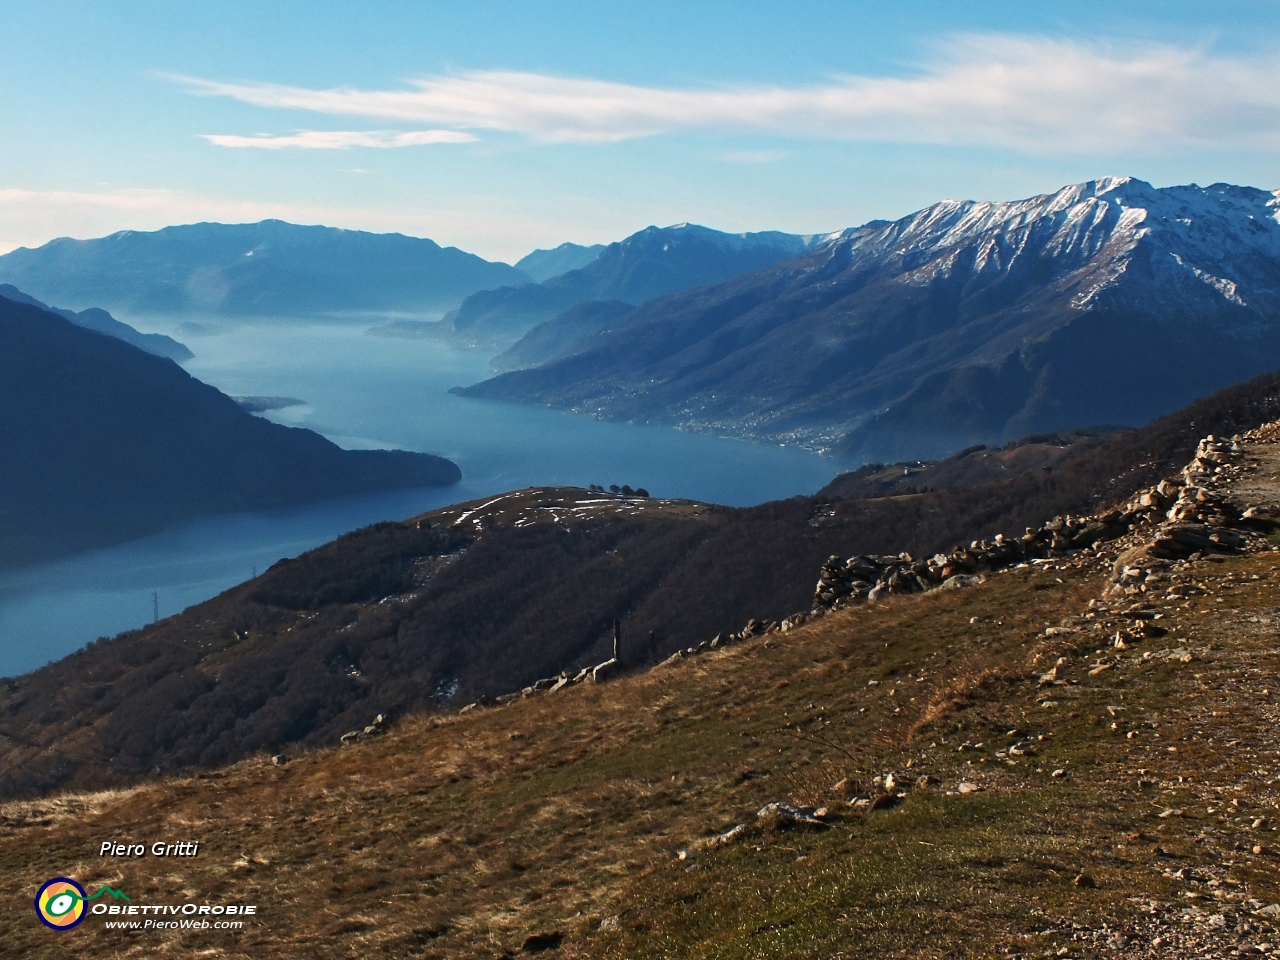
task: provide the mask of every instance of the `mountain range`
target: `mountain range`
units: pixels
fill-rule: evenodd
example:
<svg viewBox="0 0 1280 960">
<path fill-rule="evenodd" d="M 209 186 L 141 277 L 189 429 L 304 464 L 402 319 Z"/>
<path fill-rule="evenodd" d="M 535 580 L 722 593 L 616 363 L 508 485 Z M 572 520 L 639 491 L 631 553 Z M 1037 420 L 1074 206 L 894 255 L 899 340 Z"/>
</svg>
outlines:
<svg viewBox="0 0 1280 960">
<path fill-rule="evenodd" d="M 0 450 L 0 566 L 23 565 L 90 547 L 133 539 L 195 515 L 271 508 L 380 489 L 451 484 L 461 478 L 457 466 L 441 457 L 402 451 L 347 451 L 309 430 L 284 427 L 246 412 L 231 398 L 191 377 L 174 362 L 148 353 L 121 340 L 86 329 L 37 306 L 0 299 Z"/>
<path fill-rule="evenodd" d="M 521 284 L 475 293 L 443 319 L 451 337 L 460 342 L 481 346 L 510 345 L 534 327 L 579 304 L 592 301 L 619 301 L 634 305 L 680 291 L 712 284 L 772 265 L 805 251 L 817 238 L 770 231 L 754 233 L 730 234 L 691 224 L 681 224 L 664 228 L 651 226 L 604 248 L 586 265 L 537 284 Z"/>
<path fill-rule="evenodd" d="M 153 232 L 124 231 L 94 240 L 56 239 L 37 248 L 20 248 L 0 257 L 0 282 L 8 282 L 38 298 L 77 309 L 99 306 L 126 317 L 307 317 L 391 313 L 438 317 L 475 291 L 529 280 L 524 272 L 427 239 L 266 220 L 251 224 L 202 223 L 169 227 Z"/>
<path fill-rule="evenodd" d="M 649 301 L 607 322 L 607 330 L 557 344 L 557 359 L 458 391 L 464 395 L 552 405 L 608 419 L 653 422 L 765 441 L 796 442 L 852 459 L 934 457 L 968 445 L 1002 443 L 1028 433 L 1106 424 L 1138 425 L 1215 389 L 1280 366 L 1280 229 L 1277 193 L 1225 184 L 1160 188 L 1132 178 L 1104 178 L 1017 202 L 944 201 L 894 222 L 877 221 L 830 236 L 792 258 L 732 279 Z"/>
<path fill-rule="evenodd" d="M 154 333 L 145 334 L 111 316 L 108 312 L 99 308 L 90 308 L 79 312 L 49 306 L 8 284 L 0 284 L 0 296 L 14 302 L 28 304 L 61 316 L 78 326 L 114 337 L 152 354 L 181 362 L 193 358 L 194 354 L 183 344 L 166 335 Z"/>
</svg>

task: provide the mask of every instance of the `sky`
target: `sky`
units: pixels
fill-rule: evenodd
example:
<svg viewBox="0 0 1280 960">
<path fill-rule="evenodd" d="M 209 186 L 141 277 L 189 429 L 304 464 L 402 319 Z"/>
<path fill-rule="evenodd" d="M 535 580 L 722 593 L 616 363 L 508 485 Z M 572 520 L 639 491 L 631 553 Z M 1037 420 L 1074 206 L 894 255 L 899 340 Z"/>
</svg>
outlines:
<svg viewBox="0 0 1280 960">
<path fill-rule="evenodd" d="M 752 2 L 429 2 L 245 2 L 0 0 L 7 47 L 0 68 L 0 252 L 62 236 L 87 237 L 203 220 L 242 222 L 267 218 L 418 235 L 510 263 L 537 247 L 614 241 L 649 225 L 695 222 L 719 229 L 824 233 L 879 218 L 897 218 L 940 199 L 1016 199 L 1105 175 L 1129 175 L 1162 184 L 1229 182 L 1280 188 L 1280 0 L 1077 2 Z"/>
</svg>

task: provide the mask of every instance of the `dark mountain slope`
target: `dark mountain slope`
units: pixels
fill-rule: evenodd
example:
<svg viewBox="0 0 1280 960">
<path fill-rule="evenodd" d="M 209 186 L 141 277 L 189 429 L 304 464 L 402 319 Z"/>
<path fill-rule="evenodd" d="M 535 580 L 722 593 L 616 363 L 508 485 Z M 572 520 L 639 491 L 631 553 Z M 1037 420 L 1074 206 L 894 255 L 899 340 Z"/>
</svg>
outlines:
<svg viewBox="0 0 1280 960">
<path fill-rule="evenodd" d="M 775 232 L 728 234 L 689 223 L 666 228 L 649 227 L 605 248 L 588 265 L 537 284 L 528 284 L 487 291 L 467 299 L 456 312 L 445 318 L 455 336 L 467 342 L 488 345 L 513 342 L 535 325 L 550 319 L 570 307 L 586 301 L 613 300 L 636 304 L 679 291 L 715 283 L 794 257 L 810 247 L 815 238 Z"/>
<path fill-rule="evenodd" d="M 112 317 L 109 313 L 99 308 L 92 308 L 78 312 L 49 306 L 8 284 L 0 284 L 0 297 L 19 303 L 24 303 L 58 314 L 78 326 L 114 337 L 154 355 L 181 362 L 191 358 L 195 355 L 183 344 L 163 334 L 144 334 Z"/>
<path fill-rule="evenodd" d="M 889 496 L 988 484 L 1038 470 L 1050 472 L 1065 461 L 1080 457 L 1090 448 L 1097 446 L 1102 437 L 1120 428 L 1096 428 L 1096 429 L 1032 435 L 998 448 L 976 445 L 944 459 L 936 461 L 903 461 L 889 464 L 876 462 L 866 464 L 853 471 L 841 474 L 820 490 L 816 496 L 844 498 Z"/>
<path fill-rule="evenodd" d="M 381 488 L 452 484 L 461 477 L 455 464 L 438 457 L 399 451 L 345 451 L 311 431 L 280 426 L 242 411 L 233 399 L 191 377 L 172 361 L 158 358 L 114 338 L 83 329 L 48 311 L 0 299 L 0 463 L 0 565 L 25 564 L 79 549 L 138 537 L 197 514 L 270 508 Z"/>
<path fill-rule="evenodd" d="M 777 619 L 809 607 L 818 570 L 831 554 L 912 552 L 919 556 L 1000 532 L 1016 532 L 1056 514 L 1090 512 L 1182 468 L 1205 433 L 1229 434 L 1280 416 L 1280 376 L 1271 375 L 1213 396 L 1150 426 L 1075 445 L 1050 474 L 1036 468 L 1005 481 L 917 495 L 859 499 L 795 498 L 745 509 L 601 495 L 567 488 L 524 491 L 361 530 L 299 557 L 182 614 L 90 648 L 8 684 L 0 693 L 0 793 L 118 782 L 150 770 L 219 763 L 292 742 L 324 743 L 384 712 L 427 710 L 513 690 L 560 670 L 598 662 L 609 656 L 612 621 L 623 620 L 623 662 L 636 667 L 757 618 Z"/>
<path fill-rule="evenodd" d="M 512 372 L 460 392 L 466 395 L 548 404 L 615 419 L 654 421 L 749 438 L 799 442 L 854 458 L 934 457 L 974 443 L 1002 443 L 1018 436 L 1104 423 L 1142 424 L 1199 396 L 1280 365 L 1280 227 L 1275 194 L 1227 185 L 1154 188 L 1140 181 L 1109 179 L 1068 187 L 1054 194 L 1006 204 L 945 202 L 893 223 L 875 222 L 834 237 L 801 257 L 717 285 L 648 302 L 585 344 L 584 352 L 537 369 Z"/>
<path fill-rule="evenodd" d="M 252 224 L 203 223 L 169 227 L 153 232 L 125 231 L 94 240 L 56 239 L 36 249 L 20 248 L 0 257 L 0 281 L 8 281 L 40 298 L 80 309 L 98 305 L 126 316 L 148 315 L 295 316 L 381 312 L 438 313 L 453 307 L 477 290 L 526 281 L 527 275 L 505 264 L 492 263 L 452 247 L 442 248 L 429 239 L 268 221 Z"/>
</svg>

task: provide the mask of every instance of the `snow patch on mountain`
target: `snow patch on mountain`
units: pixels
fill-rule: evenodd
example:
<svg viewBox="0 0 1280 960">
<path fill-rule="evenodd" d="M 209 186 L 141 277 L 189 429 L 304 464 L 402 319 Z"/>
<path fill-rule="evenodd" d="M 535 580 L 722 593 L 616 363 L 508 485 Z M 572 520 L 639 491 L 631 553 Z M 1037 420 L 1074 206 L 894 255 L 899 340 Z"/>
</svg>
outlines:
<svg viewBox="0 0 1280 960">
<path fill-rule="evenodd" d="M 990 284 L 1023 268 L 1047 269 L 1078 311 L 1102 305 L 1106 296 L 1141 258 L 1153 273 L 1149 279 L 1162 294 L 1192 282 L 1236 307 L 1280 306 L 1280 192 L 1224 184 L 1157 187 L 1132 177 L 1104 177 L 1012 203 L 945 200 L 894 222 L 876 222 L 840 232 L 818 241 L 829 250 L 828 261 L 841 260 L 853 267 L 894 273 L 903 285 L 924 286 L 941 281 Z"/>
</svg>

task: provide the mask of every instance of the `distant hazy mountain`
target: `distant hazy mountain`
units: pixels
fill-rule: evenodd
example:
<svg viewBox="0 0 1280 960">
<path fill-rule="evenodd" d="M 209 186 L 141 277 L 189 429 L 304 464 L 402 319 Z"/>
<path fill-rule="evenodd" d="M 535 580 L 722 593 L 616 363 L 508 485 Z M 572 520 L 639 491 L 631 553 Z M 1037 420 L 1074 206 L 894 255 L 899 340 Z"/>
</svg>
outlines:
<svg viewBox="0 0 1280 960">
<path fill-rule="evenodd" d="M 95 240 L 56 239 L 36 249 L 20 248 L 0 257 L 0 281 L 7 281 L 41 299 L 80 309 L 99 305 L 124 316 L 259 315 L 287 316 L 395 312 L 434 314 L 453 308 L 474 291 L 529 280 L 523 271 L 420 238 L 269 221 L 235 225 L 208 223 L 169 227 L 155 232 L 125 231 Z"/>
<path fill-rule="evenodd" d="M 1140 424 L 1213 390 L 1280 366 L 1280 200 L 1276 193 L 1225 184 L 1156 188 L 1139 180 L 1109 178 L 1067 187 L 1055 193 L 1011 203 L 942 202 L 893 223 L 878 221 L 833 236 L 803 256 L 718 285 L 653 301 L 616 320 L 581 353 L 539 368 L 509 373 L 460 393 L 561 406 L 613 419 L 657 421 L 724 434 L 807 444 L 849 456 L 881 459 L 936 456 L 973 443 L 1001 442 L 1030 433 L 1101 424 Z"/>
<path fill-rule="evenodd" d="M 399 451 L 344 451 L 312 431 L 281 426 L 243 411 L 233 399 L 191 377 L 174 362 L 151 355 L 117 339 L 82 329 L 54 313 L 0 298 L 0 526 L 0 566 L 19 565 L 85 548 L 135 538 L 197 514 L 269 508 L 378 489 L 455 483 L 461 474 L 451 461 L 429 455 Z"/>
<path fill-rule="evenodd" d="M 516 268 L 525 272 L 535 282 L 541 282 L 564 273 L 584 267 L 596 259 L 600 252 L 605 249 L 605 245 L 601 244 L 586 246 L 566 242 L 552 249 L 538 249 L 525 256 L 515 264 Z"/>
<path fill-rule="evenodd" d="M 614 321 L 635 309 L 632 305 L 618 300 L 591 300 L 575 305 L 552 319 L 538 325 L 528 332 L 514 345 L 493 359 L 493 367 L 498 370 L 512 370 L 538 366 L 588 349 L 590 339 L 607 330 Z"/>
<path fill-rule="evenodd" d="M 167 336 L 160 334 L 143 334 L 132 327 L 117 320 L 104 310 L 97 308 L 92 308 L 79 312 L 51 307 L 26 294 L 9 284 L 0 284 L 0 297 L 19 303 L 24 303 L 58 314 L 76 325 L 117 338 L 155 355 L 179 361 L 191 359 L 194 355 L 185 345 Z"/>
<path fill-rule="evenodd" d="M 605 248 L 587 266 L 553 277 L 542 284 L 526 284 L 485 291 L 467 298 L 458 310 L 445 317 L 455 337 L 465 342 L 488 345 L 514 342 L 536 325 L 552 318 L 572 306 L 590 300 L 616 300 L 636 304 L 679 291 L 715 283 L 794 257 L 808 249 L 816 238 L 773 232 L 729 234 L 690 224 L 681 224 L 667 228 L 649 227 Z"/>
</svg>

